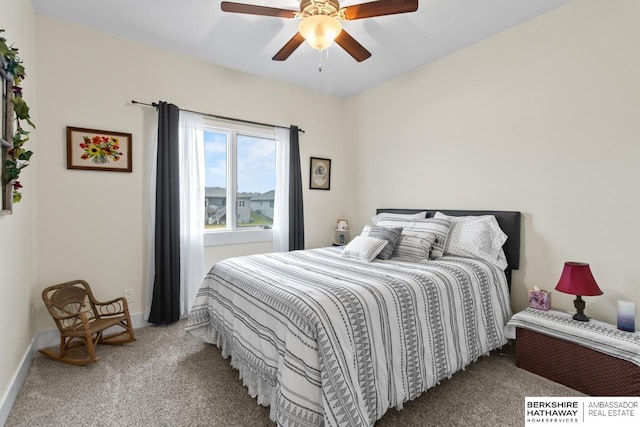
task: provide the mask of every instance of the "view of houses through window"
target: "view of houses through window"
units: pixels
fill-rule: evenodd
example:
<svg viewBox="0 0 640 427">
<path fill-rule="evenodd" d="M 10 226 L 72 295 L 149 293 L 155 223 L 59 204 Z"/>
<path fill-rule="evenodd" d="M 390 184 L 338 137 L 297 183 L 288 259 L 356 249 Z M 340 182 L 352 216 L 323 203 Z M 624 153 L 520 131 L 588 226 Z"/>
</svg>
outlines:
<svg viewBox="0 0 640 427">
<path fill-rule="evenodd" d="M 205 160 L 205 229 L 210 230 L 224 229 L 231 230 L 247 228 L 271 228 L 273 221 L 276 171 L 275 167 L 276 143 L 273 137 L 244 133 L 234 130 L 206 128 L 204 132 Z M 235 187 L 236 191 L 227 191 Z"/>
</svg>

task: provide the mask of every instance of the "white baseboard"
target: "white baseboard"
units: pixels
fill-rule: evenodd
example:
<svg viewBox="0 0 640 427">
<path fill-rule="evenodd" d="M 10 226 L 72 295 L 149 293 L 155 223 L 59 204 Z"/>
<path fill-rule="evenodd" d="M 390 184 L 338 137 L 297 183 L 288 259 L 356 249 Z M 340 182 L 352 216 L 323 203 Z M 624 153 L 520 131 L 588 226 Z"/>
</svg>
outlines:
<svg viewBox="0 0 640 427">
<path fill-rule="evenodd" d="M 4 426 L 20 389 L 24 383 L 30 367 L 34 352 L 35 338 L 34 338 L 24 354 L 21 362 L 19 368 L 10 382 L 2 398 L 2 403 L 0 406 L 0 425 Z"/>
<path fill-rule="evenodd" d="M 2 399 L 0 406 L 0 426 L 4 426 L 20 389 L 23 385 L 30 368 L 32 360 L 38 350 L 47 347 L 59 345 L 60 341 L 59 331 L 56 329 L 37 332 L 25 353 L 19 367 L 7 388 Z M 144 313 L 135 313 L 131 315 L 131 321 L 134 329 L 138 329 L 152 324 L 144 320 Z"/>
</svg>

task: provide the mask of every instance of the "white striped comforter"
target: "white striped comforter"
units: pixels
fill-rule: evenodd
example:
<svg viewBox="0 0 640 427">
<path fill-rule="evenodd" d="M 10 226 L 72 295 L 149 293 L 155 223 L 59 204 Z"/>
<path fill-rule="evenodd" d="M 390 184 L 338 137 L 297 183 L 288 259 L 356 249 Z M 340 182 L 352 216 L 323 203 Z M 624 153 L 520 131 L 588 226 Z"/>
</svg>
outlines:
<svg viewBox="0 0 640 427">
<path fill-rule="evenodd" d="M 505 344 L 504 326 L 512 315 L 504 272 L 481 260 L 451 257 L 436 261 L 404 262 L 392 260 L 369 263 L 340 258 L 340 247 L 301 251 L 258 255 L 228 259 L 213 266 L 199 291 L 186 328 L 189 332 L 219 346 L 225 357 L 232 355 L 232 363 L 239 371 L 252 396 L 258 397 L 258 402 L 271 405 L 271 418 L 282 426 L 371 426 L 391 407 L 401 408 L 404 401 L 412 399 L 490 351 Z"/>
</svg>

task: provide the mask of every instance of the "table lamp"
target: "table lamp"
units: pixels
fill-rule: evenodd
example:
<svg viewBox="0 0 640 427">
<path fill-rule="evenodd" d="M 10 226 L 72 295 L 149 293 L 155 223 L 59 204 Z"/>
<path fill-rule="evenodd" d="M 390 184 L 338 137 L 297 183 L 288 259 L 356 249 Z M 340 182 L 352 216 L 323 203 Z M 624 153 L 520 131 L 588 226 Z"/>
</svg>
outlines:
<svg viewBox="0 0 640 427">
<path fill-rule="evenodd" d="M 586 305 L 584 300 L 582 300 L 581 296 L 594 296 L 603 294 L 596 282 L 587 263 L 575 262 L 565 262 L 563 271 L 558 283 L 555 288 L 558 291 L 577 296 L 574 301 L 574 305 L 577 311 L 572 318 L 578 321 L 589 321 L 589 317 L 584 314 L 584 310 Z"/>
</svg>

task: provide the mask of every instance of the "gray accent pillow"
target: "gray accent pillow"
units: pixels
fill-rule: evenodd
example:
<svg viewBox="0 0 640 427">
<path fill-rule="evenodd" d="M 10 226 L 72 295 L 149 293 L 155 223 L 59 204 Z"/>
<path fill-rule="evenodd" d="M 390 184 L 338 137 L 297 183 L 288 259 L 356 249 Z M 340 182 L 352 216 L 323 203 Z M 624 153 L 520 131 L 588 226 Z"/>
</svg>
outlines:
<svg viewBox="0 0 640 427">
<path fill-rule="evenodd" d="M 390 259 L 402 232 L 402 227 L 392 228 L 365 225 L 361 234 L 364 236 L 374 237 L 380 239 L 386 240 L 387 244 L 377 257 L 384 260 Z"/>
</svg>

